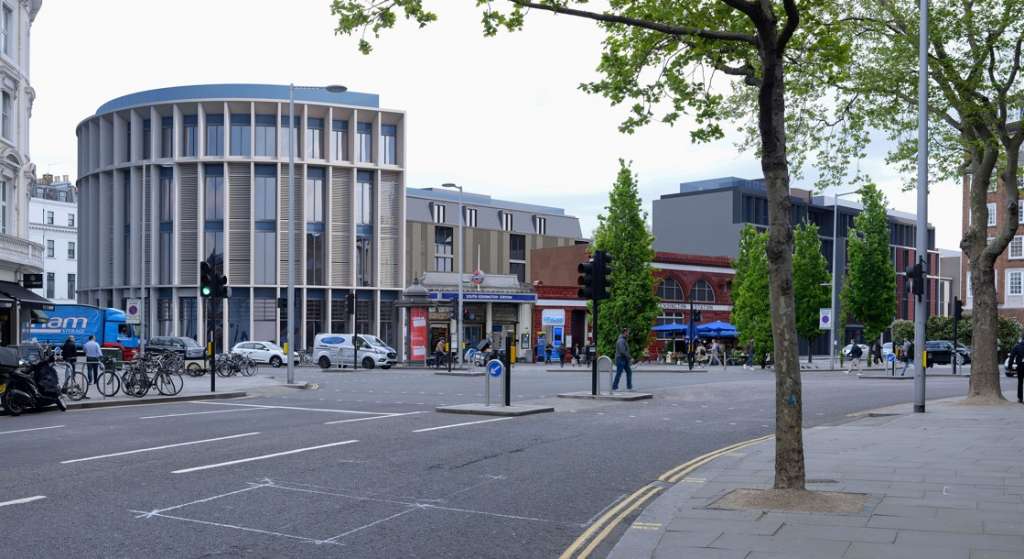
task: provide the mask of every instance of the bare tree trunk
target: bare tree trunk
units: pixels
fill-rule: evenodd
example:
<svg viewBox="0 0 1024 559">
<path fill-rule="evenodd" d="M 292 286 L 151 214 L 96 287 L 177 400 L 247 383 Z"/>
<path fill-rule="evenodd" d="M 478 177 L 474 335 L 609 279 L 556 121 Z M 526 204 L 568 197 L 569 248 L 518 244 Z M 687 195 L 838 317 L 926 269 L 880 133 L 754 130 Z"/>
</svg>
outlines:
<svg viewBox="0 0 1024 559">
<path fill-rule="evenodd" d="M 797 338 L 796 333 L 792 259 L 794 240 L 791 222 L 791 209 L 785 133 L 783 64 L 774 33 L 760 33 L 763 69 L 763 79 L 759 92 L 759 126 L 762 142 L 762 168 L 766 181 L 769 221 L 767 252 L 769 268 L 771 311 L 776 381 L 776 447 L 774 488 L 779 489 L 805 489 L 805 465 L 802 438 L 802 392 Z"/>
</svg>

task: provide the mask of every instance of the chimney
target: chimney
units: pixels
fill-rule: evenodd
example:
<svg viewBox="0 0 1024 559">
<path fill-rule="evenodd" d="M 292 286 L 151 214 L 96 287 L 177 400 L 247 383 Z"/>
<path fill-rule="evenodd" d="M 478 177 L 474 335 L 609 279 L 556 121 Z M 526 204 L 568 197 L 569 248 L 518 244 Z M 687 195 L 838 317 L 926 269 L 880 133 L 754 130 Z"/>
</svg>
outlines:
<svg viewBox="0 0 1024 559">
<path fill-rule="evenodd" d="M 53 175 L 48 173 L 44 174 L 43 174 L 41 183 L 48 185 L 52 185 L 53 181 Z"/>
</svg>

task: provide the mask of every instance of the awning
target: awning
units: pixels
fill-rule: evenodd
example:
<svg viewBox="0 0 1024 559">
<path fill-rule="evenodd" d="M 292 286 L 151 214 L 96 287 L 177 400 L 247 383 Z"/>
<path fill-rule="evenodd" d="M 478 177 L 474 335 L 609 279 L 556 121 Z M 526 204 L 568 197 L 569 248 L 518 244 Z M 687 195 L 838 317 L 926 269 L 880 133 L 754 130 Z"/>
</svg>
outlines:
<svg viewBox="0 0 1024 559">
<path fill-rule="evenodd" d="M 10 298 L 18 301 L 21 305 L 48 308 L 52 308 L 53 303 L 47 299 L 16 283 L 5 281 L 0 281 L 0 293 Z"/>
</svg>

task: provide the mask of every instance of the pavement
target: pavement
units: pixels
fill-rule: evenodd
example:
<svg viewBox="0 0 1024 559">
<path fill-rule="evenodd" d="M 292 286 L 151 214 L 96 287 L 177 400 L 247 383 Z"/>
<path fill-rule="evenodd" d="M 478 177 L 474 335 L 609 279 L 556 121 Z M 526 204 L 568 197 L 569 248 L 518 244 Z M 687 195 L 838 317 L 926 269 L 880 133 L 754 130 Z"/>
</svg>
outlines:
<svg viewBox="0 0 1024 559">
<path fill-rule="evenodd" d="M 1024 409 L 1009 391 L 1005 394 L 1014 402 L 996 406 L 965 405 L 960 398 L 930 403 L 925 414 L 909 413 L 905 406 L 881 411 L 841 425 L 820 426 L 804 431 L 808 488 L 813 491 L 855 493 L 867 496 L 863 509 L 853 513 L 789 512 L 774 510 L 729 510 L 719 507 L 719 500 L 737 488 L 771 488 L 774 474 L 774 439 L 770 439 L 724 453 L 691 471 L 674 485 L 662 484 L 663 490 L 637 515 L 607 557 L 626 559 L 672 557 L 738 559 L 778 558 L 855 559 L 919 558 L 938 559 L 1007 559 L 1024 557 L 1024 434 L 1017 428 L 1024 419 Z"/>
</svg>

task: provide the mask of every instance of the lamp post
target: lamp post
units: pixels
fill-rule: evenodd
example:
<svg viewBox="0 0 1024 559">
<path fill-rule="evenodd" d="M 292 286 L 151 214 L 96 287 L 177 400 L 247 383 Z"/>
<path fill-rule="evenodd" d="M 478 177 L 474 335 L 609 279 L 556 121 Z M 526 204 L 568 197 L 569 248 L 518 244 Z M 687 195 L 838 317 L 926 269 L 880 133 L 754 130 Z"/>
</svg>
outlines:
<svg viewBox="0 0 1024 559">
<path fill-rule="evenodd" d="M 287 364 L 287 383 L 294 384 L 294 360 L 291 354 L 296 346 L 296 335 L 294 295 L 297 260 L 297 234 L 295 229 L 297 218 L 297 202 L 295 194 L 294 160 L 295 156 L 294 103 L 294 93 L 296 89 L 305 90 L 325 90 L 332 93 L 344 93 L 348 88 L 338 85 L 331 85 L 324 87 L 296 87 L 292 82 L 289 86 L 289 107 L 288 128 L 289 132 L 288 147 L 289 152 L 288 171 L 288 197 L 289 213 L 287 221 L 288 237 L 288 274 L 287 297 L 287 324 L 286 338 L 288 345 L 285 357 Z"/>
<path fill-rule="evenodd" d="M 834 213 L 833 211 L 832 260 L 831 295 L 830 302 L 832 312 L 829 344 L 830 358 L 830 368 L 835 369 L 835 359 L 837 335 L 837 317 L 836 308 L 838 305 L 838 296 L 837 277 L 838 269 L 837 265 L 838 233 L 838 205 L 839 197 L 859 193 L 859 189 L 857 190 L 835 194 L 833 201 Z"/>
<path fill-rule="evenodd" d="M 463 191 L 463 187 L 452 183 L 443 183 L 442 188 L 457 189 L 459 192 L 459 211 L 458 234 L 459 240 L 458 263 L 458 273 L 457 336 L 458 342 L 456 346 L 456 353 L 461 359 L 462 355 L 462 350 L 461 346 L 463 333 L 463 278 L 464 244 L 463 225 L 465 218 Z"/>
<path fill-rule="evenodd" d="M 924 269 L 921 279 L 927 278 L 928 270 L 928 242 L 927 219 L 928 187 L 928 44 L 928 0 L 920 0 L 919 44 L 918 105 L 917 197 L 916 234 L 916 258 L 923 263 Z M 914 413 L 925 413 L 925 371 L 923 356 L 925 351 L 926 331 L 926 323 L 928 308 L 927 299 L 922 295 L 918 295 L 915 302 L 914 335 L 915 344 Z"/>
</svg>

